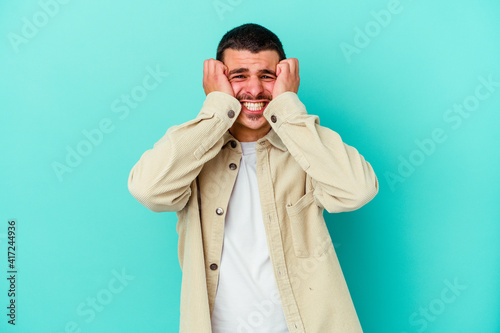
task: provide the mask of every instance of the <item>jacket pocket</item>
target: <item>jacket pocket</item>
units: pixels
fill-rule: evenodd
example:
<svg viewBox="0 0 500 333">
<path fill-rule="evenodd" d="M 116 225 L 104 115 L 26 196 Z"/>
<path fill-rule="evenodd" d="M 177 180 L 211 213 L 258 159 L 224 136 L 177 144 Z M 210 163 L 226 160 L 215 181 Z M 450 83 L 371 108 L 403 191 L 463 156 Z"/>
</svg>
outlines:
<svg viewBox="0 0 500 333">
<path fill-rule="evenodd" d="M 294 204 L 287 204 L 286 208 L 290 223 L 294 250 L 297 257 L 318 257 L 325 253 L 332 245 L 331 238 L 323 217 L 323 209 L 317 206 L 314 201 L 313 191 L 309 191 Z"/>
</svg>

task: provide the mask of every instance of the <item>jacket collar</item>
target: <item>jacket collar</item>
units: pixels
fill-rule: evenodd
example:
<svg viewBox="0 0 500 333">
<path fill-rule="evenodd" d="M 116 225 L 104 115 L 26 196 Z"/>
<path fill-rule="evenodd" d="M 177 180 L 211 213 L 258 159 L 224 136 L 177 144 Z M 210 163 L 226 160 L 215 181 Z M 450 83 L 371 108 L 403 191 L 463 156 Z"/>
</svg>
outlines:
<svg viewBox="0 0 500 333">
<path fill-rule="evenodd" d="M 288 150 L 286 146 L 283 143 L 281 139 L 276 133 L 272 127 L 267 134 L 262 138 L 257 141 L 257 142 L 268 141 L 274 146 L 279 149 L 283 151 L 287 151 Z M 228 130 L 223 136 L 224 142 L 223 146 L 225 146 L 229 141 L 233 140 L 238 141 Z"/>
</svg>

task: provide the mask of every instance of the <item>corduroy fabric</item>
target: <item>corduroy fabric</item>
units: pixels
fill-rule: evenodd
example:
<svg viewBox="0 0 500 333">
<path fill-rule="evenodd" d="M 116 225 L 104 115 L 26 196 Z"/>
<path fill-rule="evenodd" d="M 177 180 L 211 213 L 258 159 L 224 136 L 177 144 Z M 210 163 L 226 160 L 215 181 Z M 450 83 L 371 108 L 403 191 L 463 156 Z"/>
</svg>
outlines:
<svg viewBox="0 0 500 333">
<path fill-rule="evenodd" d="M 273 128 L 256 143 L 258 186 L 269 251 L 284 312 L 290 332 L 324 333 L 329 332 L 348 333 L 363 332 L 356 312 L 323 216 L 323 211 L 334 213 L 356 210 L 369 202 L 378 192 L 378 180 L 371 166 L 356 149 L 344 143 L 338 133 L 320 125 L 318 116 L 307 113 L 305 106 L 294 92 L 286 92 L 271 100 L 263 114 Z M 239 167 L 242 152 L 240 143 L 228 131 L 241 112 L 241 104 L 235 97 L 219 91 L 208 94 L 201 110 L 195 119 L 170 127 L 162 138 L 151 149 L 146 151 L 130 172 L 128 186 L 132 195 L 146 207 L 155 212 L 177 212 L 178 256 L 183 275 L 181 288 L 180 333 L 211 333 L 210 317 L 213 308 L 218 281 L 218 269 L 212 264 L 219 265 L 222 250 L 225 214 L 238 169 L 229 167 L 232 162 Z"/>
</svg>

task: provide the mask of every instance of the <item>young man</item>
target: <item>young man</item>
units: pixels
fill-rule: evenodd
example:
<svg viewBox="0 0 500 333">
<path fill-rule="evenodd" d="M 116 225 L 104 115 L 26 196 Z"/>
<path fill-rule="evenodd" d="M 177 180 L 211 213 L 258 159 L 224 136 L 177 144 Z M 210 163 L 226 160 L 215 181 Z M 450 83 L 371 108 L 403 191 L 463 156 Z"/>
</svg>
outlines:
<svg viewBox="0 0 500 333">
<path fill-rule="evenodd" d="M 198 115 L 186 123 L 171 127 L 152 149 L 145 152 L 131 171 L 128 182 L 130 192 L 143 205 L 155 212 L 177 211 L 177 223 L 179 260 L 182 272 L 180 332 L 199 333 L 277 332 L 338 333 L 362 332 L 361 327 L 323 217 L 324 208 L 330 213 L 358 210 L 378 193 L 378 181 L 370 164 L 352 147 L 344 144 L 336 132 L 320 125 L 318 116 L 308 114 L 297 95 L 299 87 L 299 68 L 297 58 L 286 58 L 279 38 L 264 27 L 254 24 L 244 24 L 226 33 L 218 45 L 217 58 L 205 60 L 203 83 L 206 99 Z"/>
</svg>

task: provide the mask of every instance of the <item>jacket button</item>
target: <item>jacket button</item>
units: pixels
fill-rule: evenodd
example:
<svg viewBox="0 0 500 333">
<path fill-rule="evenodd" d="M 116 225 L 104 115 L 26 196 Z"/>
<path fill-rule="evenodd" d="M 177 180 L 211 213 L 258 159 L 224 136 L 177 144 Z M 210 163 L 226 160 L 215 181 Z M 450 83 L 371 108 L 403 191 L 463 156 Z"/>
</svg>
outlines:
<svg viewBox="0 0 500 333">
<path fill-rule="evenodd" d="M 229 167 L 231 170 L 235 170 L 237 167 L 238 166 L 234 163 L 230 163 Z"/>
<path fill-rule="evenodd" d="M 222 215 L 224 211 L 223 209 L 219 207 L 219 208 L 216 209 L 216 214 L 218 215 Z"/>
<path fill-rule="evenodd" d="M 236 148 L 237 144 L 236 143 L 234 140 L 231 140 L 230 143 L 232 148 Z"/>
<path fill-rule="evenodd" d="M 274 115 L 271 116 L 271 121 L 274 123 L 276 123 L 277 119 L 278 118 Z"/>
<path fill-rule="evenodd" d="M 235 114 L 236 113 L 232 110 L 229 110 L 228 112 L 228 116 L 229 118 L 233 118 Z"/>
<path fill-rule="evenodd" d="M 210 265 L 210 269 L 212 270 L 216 270 L 218 267 L 218 265 L 214 263 Z"/>
</svg>

